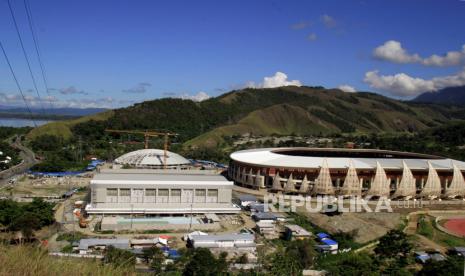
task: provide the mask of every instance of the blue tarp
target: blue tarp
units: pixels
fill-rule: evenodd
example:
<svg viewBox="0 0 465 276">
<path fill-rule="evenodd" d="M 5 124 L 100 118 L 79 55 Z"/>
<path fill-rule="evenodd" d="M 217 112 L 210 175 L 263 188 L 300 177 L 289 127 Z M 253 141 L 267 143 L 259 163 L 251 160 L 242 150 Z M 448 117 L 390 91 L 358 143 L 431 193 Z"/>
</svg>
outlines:
<svg viewBox="0 0 465 276">
<path fill-rule="evenodd" d="M 179 252 L 175 249 L 170 249 L 168 252 L 169 257 L 172 258 L 179 258 L 180 256 Z"/>
<path fill-rule="evenodd" d="M 57 177 L 72 176 L 84 173 L 86 171 L 79 171 L 73 172 L 75 171 L 61 172 L 36 172 L 28 171 L 29 174 L 40 176 L 46 176 Z"/>
<path fill-rule="evenodd" d="M 328 234 L 324 233 L 318 233 L 317 236 L 319 239 L 330 238 L 330 236 Z"/>
<path fill-rule="evenodd" d="M 335 241 L 331 239 L 325 238 L 326 239 L 322 239 L 321 242 L 327 245 L 335 245 L 339 244 Z"/>
</svg>

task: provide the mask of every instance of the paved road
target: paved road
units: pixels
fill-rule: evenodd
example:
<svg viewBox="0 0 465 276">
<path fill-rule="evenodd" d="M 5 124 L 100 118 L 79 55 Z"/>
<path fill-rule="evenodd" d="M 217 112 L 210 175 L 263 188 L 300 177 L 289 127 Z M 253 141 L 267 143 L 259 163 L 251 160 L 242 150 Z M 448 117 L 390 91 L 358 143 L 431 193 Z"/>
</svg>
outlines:
<svg viewBox="0 0 465 276">
<path fill-rule="evenodd" d="M 13 167 L 7 170 L 0 172 L 0 187 L 8 183 L 8 179 L 17 174 L 22 173 L 26 171 L 34 165 L 39 162 L 35 159 L 35 155 L 33 151 L 21 144 L 21 136 L 17 136 L 11 140 L 13 140 L 10 146 L 19 150 L 20 150 L 20 157 L 24 160 L 20 164 Z"/>
</svg>

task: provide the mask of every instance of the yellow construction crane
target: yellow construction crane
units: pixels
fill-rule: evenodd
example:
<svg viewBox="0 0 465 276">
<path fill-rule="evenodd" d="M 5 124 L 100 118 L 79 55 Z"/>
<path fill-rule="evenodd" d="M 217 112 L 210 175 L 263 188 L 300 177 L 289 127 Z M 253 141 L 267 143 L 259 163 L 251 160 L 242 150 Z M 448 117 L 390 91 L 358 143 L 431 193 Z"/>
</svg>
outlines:
<svg viewBox="0 0 465 276">
<path fill-rule="evenodd" d="M 168 145 L 169 140 L 169 136 L 175 136 L 179 135 L 177 133 L 161 132 L 145 130 L 145 131 L 120 130 L 109 129 L 105 129 L 106 132 L 117 133 L 124 133 L 133 134 L 144 135 L 144 141 L 145 149 L 148 149 L 149 145 L 149 137 L 153 137 L 164 136 L 164 152 L 163 165 L 166 170 Z"/>
</svg>

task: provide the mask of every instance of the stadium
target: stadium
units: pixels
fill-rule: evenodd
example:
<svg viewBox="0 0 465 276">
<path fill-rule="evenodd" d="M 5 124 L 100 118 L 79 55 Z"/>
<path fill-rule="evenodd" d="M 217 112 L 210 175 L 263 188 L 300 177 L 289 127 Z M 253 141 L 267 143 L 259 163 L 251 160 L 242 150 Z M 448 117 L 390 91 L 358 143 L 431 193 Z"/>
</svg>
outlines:
<svg viewBox="0 0 465 276">
<path fill-rule="evenodd" d="M 372 149 L 306 148 L 266 148 L 238 151 L 231 154 L 228 175 L 239 186 L 276 193 L 312 195 L 338 195 L 349 196 L 354 195 L 363 196 L 368 195 L 376 197 L 384 196 L 394 198 L 452 198 L 465 196 L 465 184 L 464 180 L 465 162 L 432 155 Z"/>
</svg>

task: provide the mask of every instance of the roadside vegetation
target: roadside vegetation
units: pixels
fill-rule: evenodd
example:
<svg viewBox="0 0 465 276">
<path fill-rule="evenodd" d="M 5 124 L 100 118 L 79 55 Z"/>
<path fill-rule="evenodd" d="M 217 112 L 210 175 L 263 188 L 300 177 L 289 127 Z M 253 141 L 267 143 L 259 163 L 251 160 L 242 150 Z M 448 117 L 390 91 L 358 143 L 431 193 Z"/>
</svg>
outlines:
<svg viewBox="0 0 465 276">
<path fill-rule="evenodd" d="M 136 275 L 134 268 L 122 267 L 116 267 L 112 265 L 105 265 L 99 260 L 73 259 L 52 257 L 48 255 L 48 251 L 39 247 L 26 245 L 14 246 L 0 245 L 0 275 L 35 275 L 39 276 L 84 275 L 96 275 L 101 276 Z"/>
<path fill-rule="evenodd" d="M 27 241 L 34 237 L 34 231 L 38 230 L 45 226 L 51 225 L 55 222 L 54 217 L 53 205 L 42 200 L 43 199 L 34 198 L 32 202 L 28 203 L 20 203 L 10 200 L 0 200 L 0 227 L 8 231 L 17 231 L 22 232 L 23 238 Z"/>
</svg>

